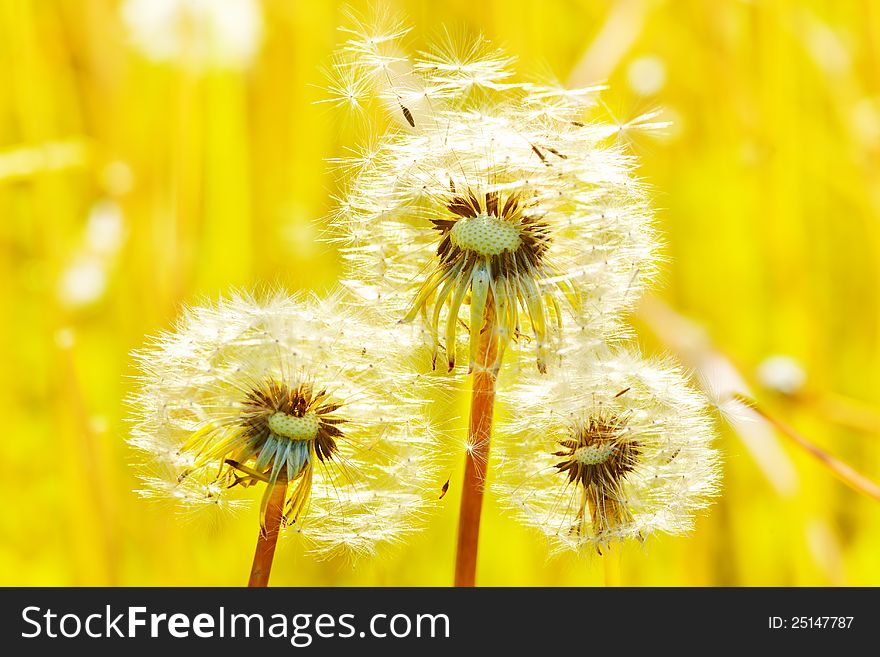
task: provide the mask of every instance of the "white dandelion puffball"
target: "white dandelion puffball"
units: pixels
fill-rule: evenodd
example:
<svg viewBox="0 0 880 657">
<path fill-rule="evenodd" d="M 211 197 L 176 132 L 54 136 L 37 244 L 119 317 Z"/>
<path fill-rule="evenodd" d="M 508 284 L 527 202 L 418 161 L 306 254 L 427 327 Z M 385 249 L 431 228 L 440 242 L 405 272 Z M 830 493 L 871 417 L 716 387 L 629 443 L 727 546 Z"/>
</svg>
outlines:
<svg viewBox="0 0 880 657">
<path fill-rule="evenodd" d="M 570 89 L 514 82 L 511 59 L 482 40 L 460 44 L 455 38 L 409 60 L 396 44 L 407 30 L 388 20 L 374 25 L 357 24 L 333 65 L 336 74 L 327 101 L 361 113 L 368 122 L 376 113 L 367 111 L 370 89 L 396 120 L 367 126 L 374 141 L 337 160 L 343 190 L 333 217 L 349 267 L 345 285 L 406 322 L 421 317 L 433 345 L 434 361 L 443 345 L 449 371 L 456 365 L 456 339 L 463 331 L 471 347 L 467 361 L 473 368 L 480 330 L 490 324 L 500 343 L 497 366 L 506 345 L 523 344 L 536 355 L 538 369 L 545 371 L 549 348 L 562 324 L 598 324 L 611 330 L 618 317 L 633 304 L 654 272 L 655 239 L 648 193 L 634 173 L 635 161 L 617 138 L 620 127 L 596 121 L 592 115 L 597 89 Z"/>
<path fill-rule="evenodd" d="M 437 437 L 417 392 L 421 385 L 408 363 L 406 336 L 374 329 L 337 297 L 321 300 L 276 292 L 259 298 L 239 293 L 216 303 L 186 310 L 173 332 L 161 334 L 135 356 L 139 368 L 138 389 L 133 397 L 134 423 L 130 443 L 139 450 L 148 469 L 143 496 L 174 499 L 184 510 L 242 504 L 242 490 L 252 486 L 264 486 L 261 523 L 265 517 L 269 493 L 279 481 L 289 482 L 284 511 L 285 534 L 301 534 L 316 555 L 371 553 L 379 542 L 395 542 L 413 529 L 438 487 L 431 453 Z"/>
<path fill-rule="evenodd" d="M 768 357 L 759 364 L 756 374 L 761 384 L 770 390 L 783 395 L 794 396 L 801 392 L 807 382 L 807 375 L 802 365 L 795 358 L 781 354 L 777 354 Z"/>
<path fill-rule="evenodd" d="M 507 398 L 511 419 L 499 428 L 496 454 L 499 470 L 496 490 L 503 504 L 514 510 L 521 520 L 545 534 L 555 549 L 596 549 L 613 542 L 633 538 L 642 540 L 657 532 L 680 534 L 692 528 L 694 512 L 707 506 L 718 488 L 719 458 L 711 443 L 716 435 L 706 398 L 688 384 L 679 368 L 661 360 L 643 360 L 638 354 L 623 350 L 589 347 L 567 355 L 569 362 L 539 381 L 515 385 Z"/>
<path fill-rule="evenodd" d="M 254 60 L 261 46 L 263 34 L 263 18 L 259 3 L 253 0 L 125 0 L 121 7 L 121 16 L 134 46 L 148 59 L 159 62 L 173 62 L 198 69 L 244 69 Z"/>
</svg>

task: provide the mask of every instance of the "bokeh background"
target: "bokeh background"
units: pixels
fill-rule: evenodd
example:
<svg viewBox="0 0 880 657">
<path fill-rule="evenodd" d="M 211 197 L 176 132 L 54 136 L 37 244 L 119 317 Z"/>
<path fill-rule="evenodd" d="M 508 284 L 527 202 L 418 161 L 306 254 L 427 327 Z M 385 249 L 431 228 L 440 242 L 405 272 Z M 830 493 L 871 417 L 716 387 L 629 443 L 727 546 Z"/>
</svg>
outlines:
<svg viewBox="0 0 880 657">
<path fill-rule="evenodd" d="M 256 510 L 218 525 L 183 521 L 164 506 L 139 500 L 126 437 L 124 397 L 131 388 L 129 351 L 172 322 L 182 303 L 264 281 L 321 291 L 333 286 L 340 272 L 339 254 L 315 239 L 336 183 L 324 160 L 340 153 L 350 135 L 323 103 L 321 68 L 343 37 L 335 28 L 345 20 L 341 4 L 287 0 L 0 0 L 0 341 L 2 345 L 0 583 L 7 585 L 238 585 L 246 580 L 256 534 Z M 653 138 L 622 131 L 642 160 L 641 174 L 654 188 L 667 257 L 662 284 L 634 319 L 646 350 L 673 350 L 715 387 L 747 386 L 765 408 L 873 480 L 880 480 L 880 350 L 878 344 L 880 253 L 880 2 L 864 1 L 509 0 L 390 1 L 413 25 L 410 44 L 421 46 L 444 26 L 485 35 L 517 56 L 523 73 L 551 73 L 573 84 L 609 83 L 602 110 L 621 124 L 658 106 L 672 125 Z M 723 496 L 687 538 L 657 538 L 621 553 L 622 582 L 635 585 L 880 585 L 880 502 L 851 490 L 803 451 L 755 419 L 721 427 L 725 467 Z M 415 541 L 374 561 L 313 563 L 294 543 L 282 546 L 273 573 L 273 584 L 444 585 L 451 583 L 458 497 L 455 471 L 443 511 Z M 485 585 L 589 585 L 603 582 L 600 559 L 547 558 L 544 541 L 502 514 L 491 498 L 486 508 L 478 580 Z"/>
</svg>

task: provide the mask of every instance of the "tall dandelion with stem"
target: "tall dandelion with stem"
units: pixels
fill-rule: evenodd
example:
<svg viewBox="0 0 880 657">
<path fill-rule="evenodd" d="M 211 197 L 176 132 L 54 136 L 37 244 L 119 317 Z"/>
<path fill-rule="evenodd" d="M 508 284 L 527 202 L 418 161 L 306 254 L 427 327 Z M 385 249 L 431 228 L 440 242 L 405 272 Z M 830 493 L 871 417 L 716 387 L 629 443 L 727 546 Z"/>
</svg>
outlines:
<svg viewBox="0 0 880 657">
<path fill-rule="evenodd" d="M 689 384 L 678 366 L 664 360 L 647 360 L 631 350 L 586 343 L 564 355 L 565 363 L 539 383 L 518 383 L 506 398 L 513 409 L 528 408 L 527 413 L 514 413 L 503 428 L 507 439 L 499 446 L 499 477 L 496 485 L 499 498 L 527 524 L 545 534 L 555 549 L 600 552 L 611 544 L 632 539 L 642 541 L 655 533 L 682 534 L 692 527 L 695 512 L 707 506 L 718 490 L 719 458 L 712 444 L 716 434 L 707 397 Z"/>
<path fill-rule="evenodd" d="M 414 528 L 427 505 L 427 489 L 436 490 L 434 462 L 428 453 L 436 436 L 417 395 L 417 377 L 408 366 L 404 337 L 376 331 L 336 295 L 327 299 L 291 297 L 279 292 L 257 297 L 240 293 L 213 304 L 187 309 L 174 331 L 162 334 L 137 354 L 139 388 L 132 398 L 134 421 L 130 443 L 142 453 L 145 469 L 143 496 L 173 499 L 182 509 L 221 508 L 243 503 L 240 492 L 252 487 L 263 487 L 259 509 L 259 532 L 249 585 L 267 586 L 279 533 L 301 535 L 316 556 L 371 554 L 378 544 L 397 542 Z"/>
<path fill-rule="evenodd" d="M 653 272 L 654 237 L 646 192 L 633 173 L 634 161 L 614 138 L 620 129 L 592 118 L 598 88 L 572 89 L 514 81 L 512 59 L 481 38 L 466 42 L 450 37 L 411 59 L 400 48 L 407 29 L 384 13 L 371 22 L 355 19 L 332 66 L 329 102 L 361 115 L 375 139 L 337 160 L 344 186 L 333 221 L 343 235 L 343 252 L 350 267 L 346 285 L 397 322 L 420 321 L 425 328 L 435 367 L 443 353 L 442 366 L 451 373 L 463 360 L 472 379 L 472 396 L 456 561 L 456 585 L 471 586 L 475 581 L 478 536 L 497 378 L 510 349 L 531 354 L 540 373 L 546 372 L 561 328 L 568 325 L 612 334 L 621 313 L 630 307 Z M 375 108 L 387 110 L 379 120 Z"/>
</svg>

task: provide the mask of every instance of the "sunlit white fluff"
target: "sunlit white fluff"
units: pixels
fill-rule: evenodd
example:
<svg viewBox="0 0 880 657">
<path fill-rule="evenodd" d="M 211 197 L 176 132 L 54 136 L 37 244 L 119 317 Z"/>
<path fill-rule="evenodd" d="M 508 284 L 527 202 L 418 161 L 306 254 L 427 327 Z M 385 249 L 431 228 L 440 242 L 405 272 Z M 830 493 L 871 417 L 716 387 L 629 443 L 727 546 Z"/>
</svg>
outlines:
<svg viewBox="0 0 880 657">
<path fill-rule="evenodd" d="M 555 549 L 598 549 L 610 543 L 632 538 L 642 540 L 655 533 L 679 534 L 691 529 L 695 513 L 707 505 L 716 492 L 719 477 L 718 456 L 712 444 L 716 434 L 705 396 L 689 385 L 680 369 L 666 360 L 646 360 L 634 351 L 608 347 L 594 342 L 567 353 L 562 366 L 536 381 L 516 384 L 505 397 L 508 419 L 497 428 L 502 438 L 495 447 L 498 470 L 495 490 L 503 504 L 513 510 L 522 521 L 546 535 Z M 588 486 L 578 475 L 584 473 Z"/>
<path fill-rule="evenodd" d="M 333 219 L 349 265 L 345 284 L 398 319 L 424 321 L 436 359 L 442 346 L 449 370 L 455 366 L 457 336 L 466 334 L 471 348 L 467 361 L 473 367 L 479 332 L 489 321 L 500 342 L 498 365 L 506 345 L 519 344 L 532 351 L 542 372 L 561 325 L 592 324 L 610 332 L 621 313 L 630 307 L 654 272 L 655 239 L 648 193 L 634 173 L 635 161 L 617 138 L 621 127 L 597 121 L 594 110 L 598 88 L 572 89 L 522 82 L 515 77 L 511 58 L 481 38 L 467 41 L 452 36 L 413 58 L 408 57 L 399 44 L 407 29 L 386 15 L 374 23 L 358 21 L 346 30 L 347 40 L 333 66 L 337 72 L 328 100 L 342 106 L 356 106 L 375 142 L 338 161 L 343 188 Z M 368 83 L 375 102 L 388 110 L 381 119 L 362 97 Z M 350 101 L 352 89 L 359 91 L 357 104 Z"/>
<path fill-rule="evenodd" d="M 342 304 L 339 298 L 319 299 L 278 293 L 257 296 L 237 293 L 216 303 L 186 309 L 173 332 L 162 333 L 146 348 L 136 353 L 138 389 L 132 400 L 134 421 L 130 443 L 140 451 L 145 471 L 143 494 L 175 501 L 183 510 L 242 504 L 242 489 L 253 485 L 269 490 L 264 482 L 286 468 L 291 483 L 287 503 L 287 534 L 301 534 L 316 555 L 372 552 L 378 543 L 396 542 L 411 530 L 439 488 L 431 455 L 437 435 L 427 415 L 419 377 L 408 364 L 410 346 L 405 335 L 373 330 L 359 313 Z M 254 390 L 265 390 L 268 381 L 292 387 L 305 383 L 315 395 L 325 390 L 324 403 L 335 419 L 331 455 L 294 449 L 306 444 L 278 434 L 249 442 Z"/>
</svg>

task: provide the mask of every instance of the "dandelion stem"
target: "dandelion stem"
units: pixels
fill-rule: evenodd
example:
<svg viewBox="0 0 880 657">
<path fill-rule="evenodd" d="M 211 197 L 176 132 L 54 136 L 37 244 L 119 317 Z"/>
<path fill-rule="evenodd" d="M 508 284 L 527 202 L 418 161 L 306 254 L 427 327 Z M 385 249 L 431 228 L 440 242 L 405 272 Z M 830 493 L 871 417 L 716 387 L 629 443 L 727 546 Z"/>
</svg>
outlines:
<svg viewBox="0 0 880 657">
<path fill-rule="evenodd" d="M 494 303 L 490 297 L 484 313 L 484 323 L 479 338 L 479 349 L 473 372 L 468 444 L 469 448 L 466 455 L 459 523 L 455 571 L 455 587 L 473 587 L 475 583 L 478 544 L 485 478 L 488 461 L 495 394 L 496 372 L 496 359 L 498 348 L 498 336 L 494 329 Z"/>
<path fill-rule="evenodd" d="M 605 587 L 618 587 L 621 585 L 620 578 L 620 560 L 619 549 L 608 545 L 602 557 L 604 573 L 604 579 Z"/>
<path fill-rule="evenodd" d="M 282 467 L 275 483 L 268 502 L 264 524 L 260 530 L 248 584 L 249 587 L 266 587 L 268 584 L 281 525 L 288 486 L 286 468 Z"/>
<path fill-rule="evenodd" d="M 767 412 L 755 400 L 743 395 L 734 393 L 733 398 L 748 407 L 779 432 L 819 461 L 844 483 L 852 489 L 880 501 L 880 486 L 811 442 L 793 428 Z"/>
<path fill-rule="evenodd" d="M 804 402 L 808 409 L 813 406 L 829 420 L 863 433 L 874 434 L 880 433 L 880 414 L 872 407 L 857 400 L 835 393 L 814 394 L 804 399 L 796 399 Z"/>
</svg>

